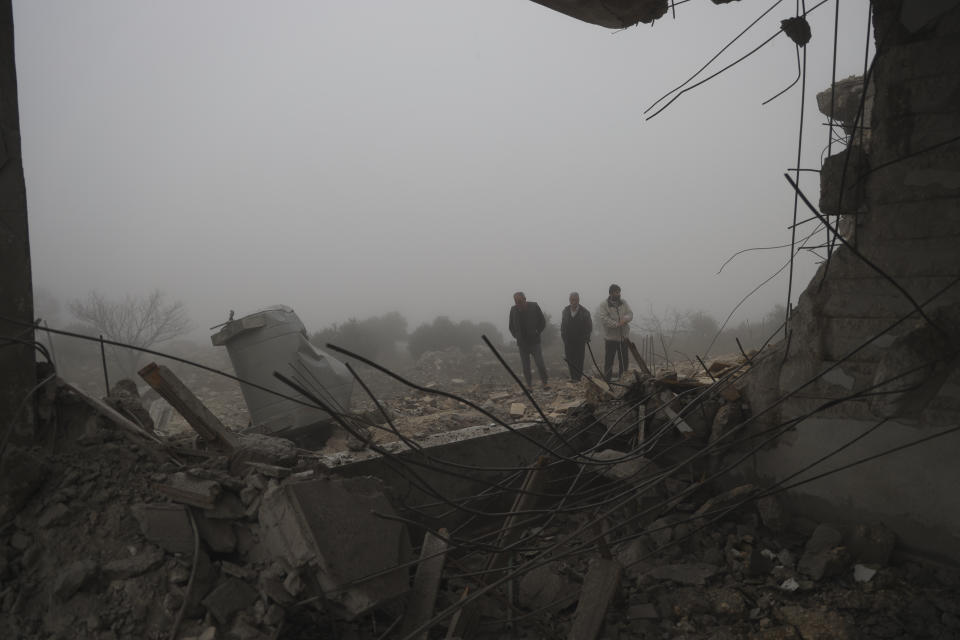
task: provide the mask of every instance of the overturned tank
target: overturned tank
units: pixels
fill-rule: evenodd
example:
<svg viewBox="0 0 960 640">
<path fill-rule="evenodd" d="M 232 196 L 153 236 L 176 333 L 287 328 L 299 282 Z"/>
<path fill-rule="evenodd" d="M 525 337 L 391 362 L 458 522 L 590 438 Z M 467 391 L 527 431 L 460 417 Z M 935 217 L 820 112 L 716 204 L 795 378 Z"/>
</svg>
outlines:
<svg viewBox="0 0 960 640">
<path fill-rule="evenodd" d="M 311 344 L 304 325 L 291 307 L 280 305 L 264 309 L 238 319 L 230 319 L 211 338 L 213 345 L 226 347 L 237 377 L 254 384 L 241 383 L 241 389 L 252 421 L 248 431 L 285 437 L 309 446 L 321 446 L 331 434 L 333 427 L 332 416 L 326 411 L 316 408 L 316 404 L 275 377 L 273 372 L 279 372 L 322 401 L 326 406 L 339 413 L 348 413 L 353 384 L 353 378 L 343 363 Z"/>
</svg>

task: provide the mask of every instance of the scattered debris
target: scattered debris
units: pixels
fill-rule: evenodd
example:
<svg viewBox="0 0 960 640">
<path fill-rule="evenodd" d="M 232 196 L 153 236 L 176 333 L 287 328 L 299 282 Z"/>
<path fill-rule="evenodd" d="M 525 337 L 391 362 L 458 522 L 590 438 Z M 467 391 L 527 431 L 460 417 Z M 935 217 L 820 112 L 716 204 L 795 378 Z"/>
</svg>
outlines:
<svg viewBox="0 0 960 640">
<path fill-rule="evenodd" d="M 499 638 L 512 626 L 517 637 L 851 638 L 856 637 L 948 637 L 960 630 L 960 574 L 950 567 L 934 571 L 896 552 L 896 536 L 879 523 L 844 528 L 821 524 L 804 538 L 784 504 L 757 485 L 715 487 L 690 455 L 715 444 L 714 431 L 735 428 L 745 404 L 739 394 L 702 394 L 714 382 L 676 377 L 662 382 L 635 370 L 621 387 L 586 381 L 537 397 L 555 418 L 538 456 L 513 469 L 498 460 L 476 461 L 477 468 L 501 468 L 476 495 L 438 494 L 432 498 L 441 506 L 428 512 L 408 502 L 408 486 L 420 486 L 426 468 L 407 462 L 402 449 L 382 441 L 390 427 L 375 422 L 377 414 L 353 414 L 370 429 L 370 448 L 356 453 L 409 484 L 344 475 L 351 467 L 267 434 L 230 434 L 204 449 L 154 433 L 99 401 L 78 398 L 76 388 L 59 387 L 68 428 L 54 451 L 12 449 L 0 484 L 0 625 L 16 637 L 167 638 L 174 628 L 179 638 L 438 637 Z M 426 417 L 459 410 L 420 391 L 388 408 L 395 427 L 417 409 Z M 506 421 L 524 398 L 521 392 L 481 389 L 466 382 L 456 385 L 474 391 L 492 414 Z M 444 514 L 459 510 L 470 516 L 445 530 Z M 420 465 L 443 466 L 430 450 L 416 454 Z M 706 366 L 721 377 L 740 365 Z M 418 563 L 409 542 L 421 538 Z M 465 472 L 452 463 L 449 479 Z"/>
</svg>

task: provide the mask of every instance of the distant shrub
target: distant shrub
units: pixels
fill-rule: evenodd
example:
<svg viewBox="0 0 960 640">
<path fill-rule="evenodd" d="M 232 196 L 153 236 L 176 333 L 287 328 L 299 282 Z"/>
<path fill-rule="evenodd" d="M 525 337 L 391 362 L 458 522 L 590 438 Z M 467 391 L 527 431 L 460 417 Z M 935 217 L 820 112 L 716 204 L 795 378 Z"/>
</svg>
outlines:
<svg viewBox="0 0 960 640">
<path fill-rule="evenodd" d="M 502 334 L 492 323 L 486 322 L 475 323 L 468 321 L 462 321 L 456 324 L 446 316 L 439 316 L 430 323 L 422 324 L 409 335 L 408 349 L 413 358 L 418 358 L 424 353 L 430 351 L 439 351 L 454 347 L 465 353 L 471 350 L 474 346 L 482 344 L 481 336 L 485 335 L 496 345 L 502 344 L 503 340 Z"/>
<path fill-rule="evenodd" d="M 396 355 L 397 345 L 407 339 L 407 320 L 398 312 L 392 312 L 362 320 L 352 318 L 340 324 L 334 324 L 312 334 L 311 341 L 322 349 L 328 343 L 335 345 L 375 361 L 392 358 Z"/>
</svg>

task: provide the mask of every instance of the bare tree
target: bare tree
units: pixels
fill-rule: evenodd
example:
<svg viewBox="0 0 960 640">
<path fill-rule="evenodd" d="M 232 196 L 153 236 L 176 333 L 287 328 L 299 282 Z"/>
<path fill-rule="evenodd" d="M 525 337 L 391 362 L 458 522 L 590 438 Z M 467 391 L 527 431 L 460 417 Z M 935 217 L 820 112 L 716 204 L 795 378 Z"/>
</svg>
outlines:
<svg viewBox="0 0 960 640">
<path fill-rule="evenodd" d="M 141 297 L 128 295 L 118 301 L 108 299 L 96 291 L 91 291 L 84 300 L 75 300 L 70 303 L 70 311 L 80 321 L 96 329 L 106 338 L 135 347 L 148 348 L 186 333 L 190 330 L 190 322 L 180 301 L 167 303 L 163 292 L 155 290 L 147 295 Z M 124 349 L 117 357 L 118 364 L 126 377 L 133 377 L 141 352 L 131 349 Z"/>
</svg>

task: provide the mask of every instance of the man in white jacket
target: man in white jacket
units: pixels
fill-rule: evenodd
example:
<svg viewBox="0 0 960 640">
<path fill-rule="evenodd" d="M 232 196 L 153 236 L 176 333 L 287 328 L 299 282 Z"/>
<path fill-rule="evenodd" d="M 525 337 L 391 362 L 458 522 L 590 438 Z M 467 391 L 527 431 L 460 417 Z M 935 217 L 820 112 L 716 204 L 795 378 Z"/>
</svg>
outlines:
<svg viewBox="0 0 960 640">
<path fill-rule="evenodd" d="M 612 374 L 614 357 L 618 356 L 619 368 L 618 378 L 629 367 L 629 324 L 633 318 L 633 313 L 626 301 L 621 299 L 621 288 L 615 284 L 611 284 L 608 291 L 610 296 L 597 308 L 594 316 L 599 326 L 603 328 L 605 341 L 604 374 L 605 379 L 609 381 L 613 378 Z"/>
</svg>

